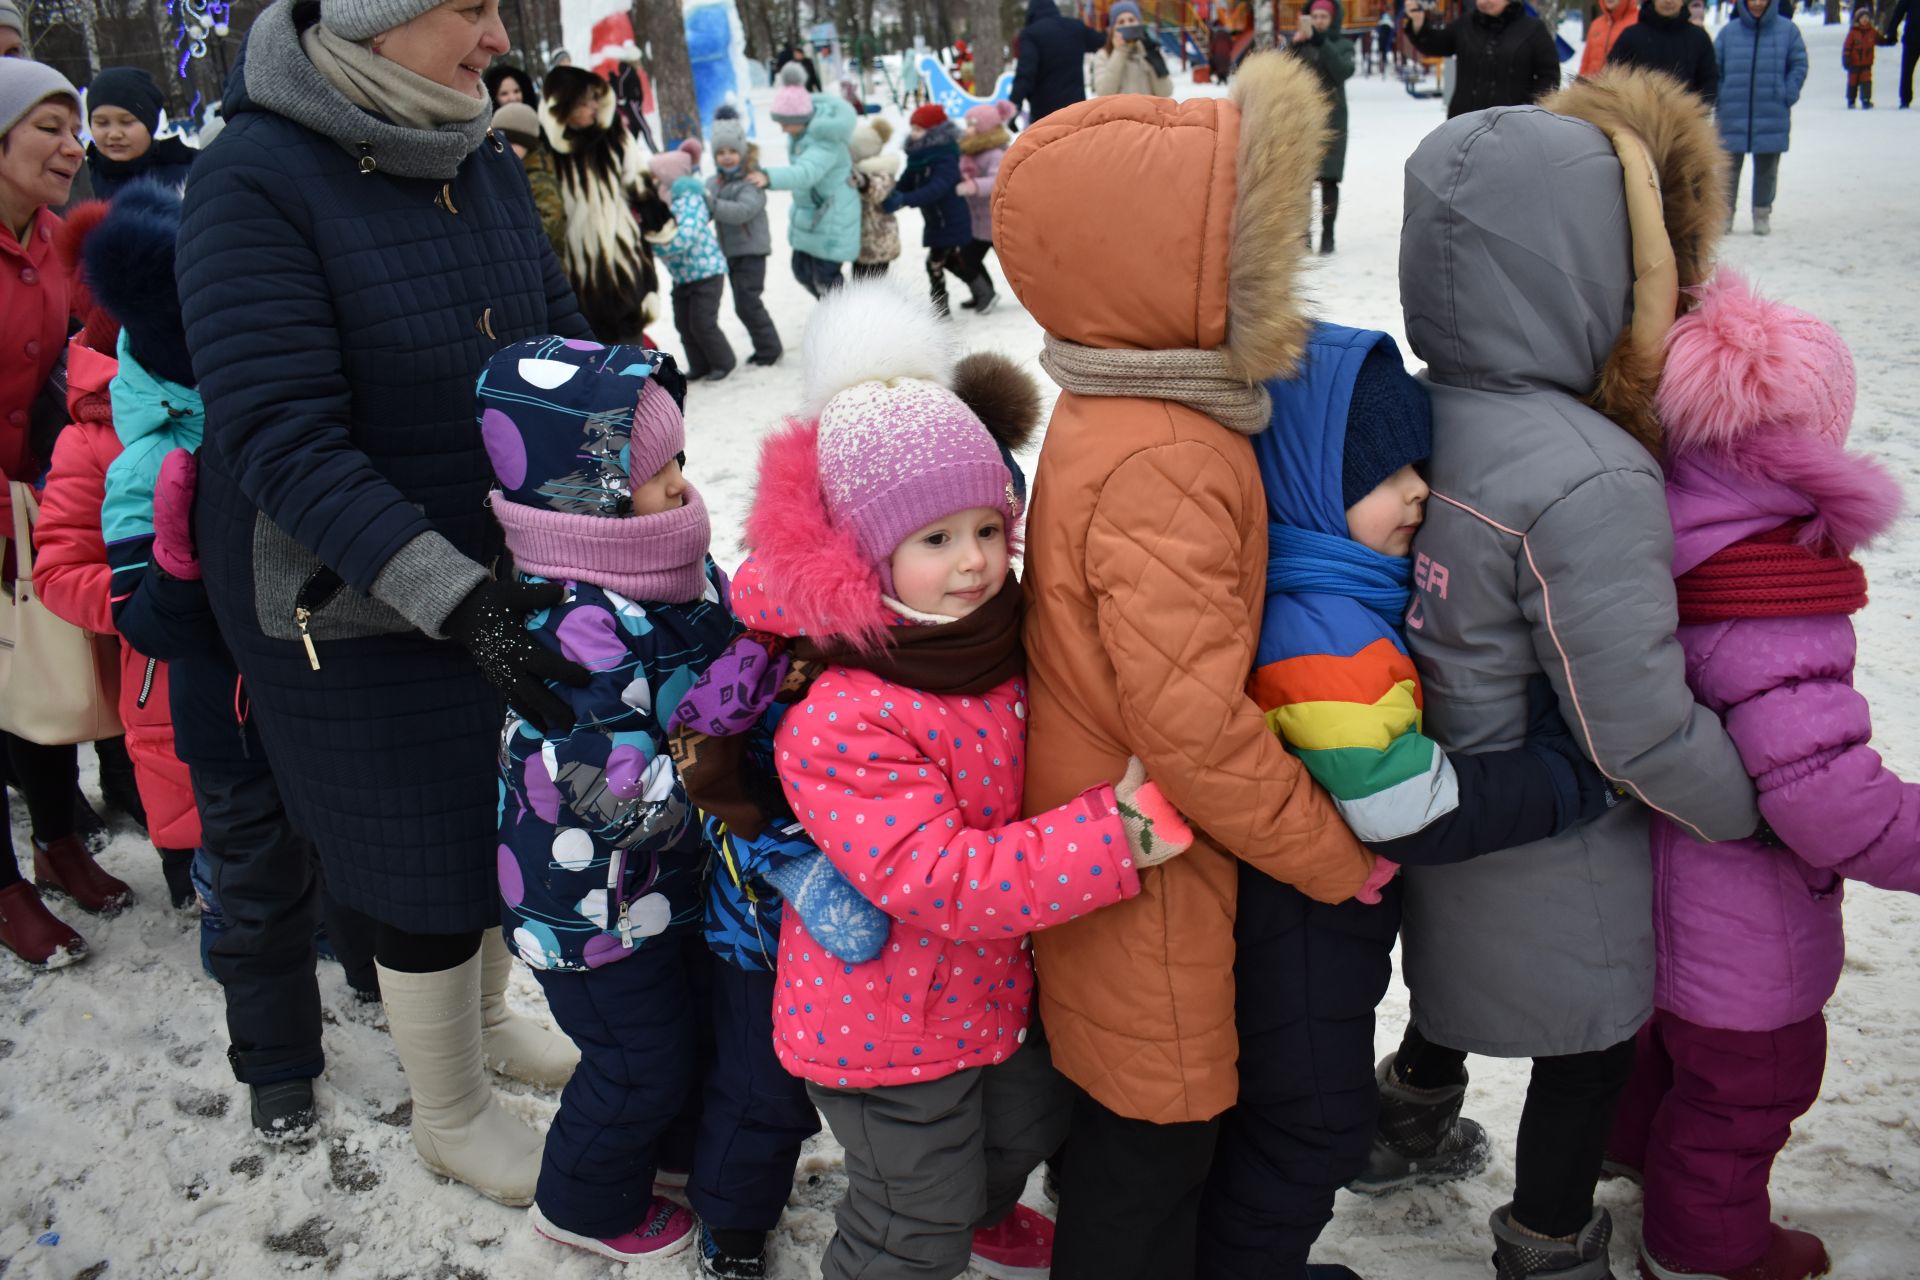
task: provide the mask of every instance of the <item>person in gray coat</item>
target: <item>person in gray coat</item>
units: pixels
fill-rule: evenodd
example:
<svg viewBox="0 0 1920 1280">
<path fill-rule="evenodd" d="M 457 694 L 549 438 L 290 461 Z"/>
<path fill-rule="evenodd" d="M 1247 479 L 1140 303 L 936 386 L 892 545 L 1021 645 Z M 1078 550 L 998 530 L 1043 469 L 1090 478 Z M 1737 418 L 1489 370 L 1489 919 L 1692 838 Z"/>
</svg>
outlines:
<svg viewBox="0 0 1920 1280">
<path fill-rule="evenodd" d="M 1614 1104 L 1631 1068 L 1635 1033 L 1651 1014 L 1654 966 L 1649 817 L 1656 808 L 1707 842 L 1750 836 L 1758 822 L 1749 776 L 1719 721 L 1688 692 L 1671 569 L 1673 542 L 1650 407 L 1665 337 L 1685 295 L 1706 274 L 1727 203 L 1709 111 L 1670 80 L 1640 70 L 1611 70 L 1532 107 L 1497 108 L 1448 121 L 1407 161 L 1400 287 L 1409 341 L 1426 366 L 1433 416 L 1429 514 L 1418 539 L 1408 641 L 1425 689 L 1426 731 L 1450 752 L 1515 747 L 1526 733 L 1528 681 L 1545 672 L 1581 748 L 1625 796 L 1608 815 L 1552 839 L 1445 867 L 1407 868 L 1402 943 L 1413 1021 L 1399 1053 L 1382 1067 L 1383 1137 L 1425 1107 L 1450 1125 L 1465 1085 L 1465 1054 L 1533 1058 L 1533 1076 L 1519 1126 L 1514 1201 L 1492 1215 L 1500 1279 L 1606 1280 L 1610 1218 L 1592 1202 Z M 1660 264 L 1636 281 L 1635 260 Z"/>
<path fill-rule="evenodd" d="M 770 366 L 777 363 L 783 354 L 783 343 L 762 298 L 772 242 L 764 189 L 748 181 L 748 174 L 759 171 L 757 146 L 749 141 L 737 111 L 729 105 L 717 109 L 709 132 L 717 173 L 708 180 L 708 200 L 727 264 L 735 312 L 752 339 L 754 352 L 748 359 L 749 365 Z"/>
</svg>

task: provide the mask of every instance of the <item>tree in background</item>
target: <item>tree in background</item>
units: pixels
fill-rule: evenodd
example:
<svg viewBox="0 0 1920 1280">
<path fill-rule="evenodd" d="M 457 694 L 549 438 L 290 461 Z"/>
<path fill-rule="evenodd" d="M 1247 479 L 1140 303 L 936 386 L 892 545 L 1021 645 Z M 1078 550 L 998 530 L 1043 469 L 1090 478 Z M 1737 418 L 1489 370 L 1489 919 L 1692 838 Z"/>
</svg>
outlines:
<svg viewBox="0 0 1920 1280">
<path fill-rule="evenodd" d="M 702 123 L 696 98 L 686 40 L 682 6 L 674 0 L 643 0 L 635 6 L 635 32 L 643 50 L 643 62 L 652 80 L 659 113 L 663 146 L 670 149 L 689 137 L 704 141 Z"/>
<path fill-rule="evenodd" d="M 1003 68 L 1005 46 L 1002 21 L 1002 0 L 967 0 L 968 31 L 974 66 L 973 76 L 976 94 L 989 95 Z"/>
</svg>

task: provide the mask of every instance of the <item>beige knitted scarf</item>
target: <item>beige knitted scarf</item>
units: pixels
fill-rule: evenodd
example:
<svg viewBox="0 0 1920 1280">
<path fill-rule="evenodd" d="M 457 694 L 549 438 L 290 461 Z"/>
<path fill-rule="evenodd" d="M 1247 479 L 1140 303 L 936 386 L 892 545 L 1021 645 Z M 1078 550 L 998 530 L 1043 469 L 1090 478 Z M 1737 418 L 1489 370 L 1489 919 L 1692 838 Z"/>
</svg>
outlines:
<svg viewBox="0 0 1920 1280">
<path fill-rule="evenodd" d="M 338 36 L 320 22 L 301 32 L 300 43 L 317 70 L 352 104 L 407 128 L 437 131 L 444 126 L 474 122 L 490 110 L 487 97 L 473 97 L 414 73 L 359 43 Z"/>
<path fill-rule="evenodd" d="M 1163 399 L 1183 404 L 1244 435 L 1256 435 L 1269 425 L 1271 402 L 1265 388 L 1230 371 L 1225 352 L 1194 349 L 1156 350 L 1152 351 L 1092 348 L 1047 334 L 1039 363 L 1061 388 L 1079 395 Z"/>
</svg>

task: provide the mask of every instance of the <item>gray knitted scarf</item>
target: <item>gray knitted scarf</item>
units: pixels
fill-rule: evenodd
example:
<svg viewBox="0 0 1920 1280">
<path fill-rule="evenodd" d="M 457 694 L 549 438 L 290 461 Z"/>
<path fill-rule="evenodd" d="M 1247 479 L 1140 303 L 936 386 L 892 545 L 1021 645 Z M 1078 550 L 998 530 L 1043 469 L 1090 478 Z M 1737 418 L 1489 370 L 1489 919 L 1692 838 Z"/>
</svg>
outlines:
<svg viewBox="0 0 1920 1280">
<path fill-rule="evenodd" d="M 246 47 L 245 88 L 255 103 L 325 136 L 362 161 L 363 169 L 405 177 L 450 180 L 486 136 L 491 121 L 486 102 L 438 85 L 362 49 L 365 58 L 342 52 L 339 37 L 303 40 L 294 17 L 296 0 L 275 0 L 254 22 Z M 470 109 L 470 118 L 457 114 Z"/>
<path fill-rule="evenodd" d="M 1039 363 L 1061 388 L 1079 395 L 1163 399 L 1185 405 L 1248 437 L 1267 429 L 1271 415 L 1271 401 L 1264 387 L 1232 373 L 1223 352 L 1194 349 L 1148 351 L 1092 348 L 1047 334 Z"/>
</svg>

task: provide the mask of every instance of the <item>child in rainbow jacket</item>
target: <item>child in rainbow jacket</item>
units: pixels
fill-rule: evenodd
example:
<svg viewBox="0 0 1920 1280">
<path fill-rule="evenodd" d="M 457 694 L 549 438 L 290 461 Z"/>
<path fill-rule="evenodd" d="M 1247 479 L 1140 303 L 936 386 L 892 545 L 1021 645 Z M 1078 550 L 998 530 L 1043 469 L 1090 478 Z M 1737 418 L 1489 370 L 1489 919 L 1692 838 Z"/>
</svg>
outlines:
<svg viewBox="0 0 1920 1280">
<path fill-rule="evenodd" d="M 1442 1090 L 1412 1090 L 1373 1058 L 1374 1008 L 1385 994 L 1399 922 L 1399 864 L 1440 865 L 1546 838 L 1611 807 L 1612 787 L 1577 750 L 1542 680 L 1525 743 L 1510 750 L 1468 754 L 1445 751 L 1422 733 L 1421 683 L 1406 648 L 1402 627 L 1421 625 L 1411 597 L 1413 543 L 1429 491 L 1414 465 L 1430 455 L 1431 414 L 1424 388 L 1405 371 L 1393 340 L 1384 333 L 1317 324 L 1297 377 L 1269 382 L 1273 425 L 1252 440 L 1270 513 L 1268 591 L 1250 690 L 1274 729 L 1335 801 L 1354 833 L 1376 853 L 1376 872 L 1356 900 L 1325 905 L 1243 863 L 1240 870 L 1236 979 L 1243 994 L 1238 1006 L 1242 1080 L 1239 1106 L 1226 1117 L 1203 1208 L 1200 1273 L 1212 1278 L 1351 1276 L 1343 1267 L 1307 1267 L 1307 1252 L 1330 1217 L 1341 1185 L 1369 1193 L 1469 1176 L 1485 1166 L 1489 1143 L 1480 1125 L 1458 1117 L 1465 1084 Z"/>
</svg>

